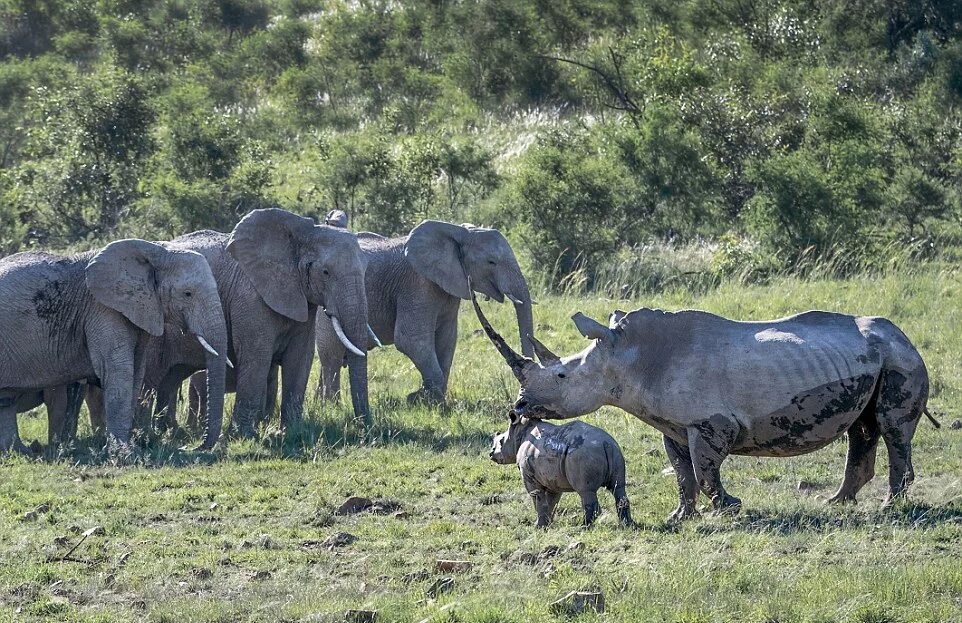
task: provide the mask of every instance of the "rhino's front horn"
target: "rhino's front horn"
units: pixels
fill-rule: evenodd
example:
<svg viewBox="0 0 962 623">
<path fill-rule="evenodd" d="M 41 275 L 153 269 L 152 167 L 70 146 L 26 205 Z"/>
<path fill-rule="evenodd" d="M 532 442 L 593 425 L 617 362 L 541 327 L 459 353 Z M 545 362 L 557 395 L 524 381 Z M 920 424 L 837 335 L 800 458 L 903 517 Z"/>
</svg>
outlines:
<svg viewBox="0 0 962 623">
<path fill-rule="evenodd" d="M 497 332 L 492 327 L 482 311 L 473 290 L 469 288 L 471 295 L 472 303 L 483 329 L 496 348 L 510 366 L 513 373 L 519 381 L 523 381 L 523 367 L 532 360 L 522 356 L 515 352 Z"/>
</svg>

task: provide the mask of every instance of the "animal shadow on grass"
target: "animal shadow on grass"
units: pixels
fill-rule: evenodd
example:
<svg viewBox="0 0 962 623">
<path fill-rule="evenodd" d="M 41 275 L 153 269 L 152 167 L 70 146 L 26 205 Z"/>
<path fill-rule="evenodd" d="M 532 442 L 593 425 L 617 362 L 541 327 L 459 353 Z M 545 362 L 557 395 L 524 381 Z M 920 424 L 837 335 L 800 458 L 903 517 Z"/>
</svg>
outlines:
<svg viewBox="0 0 962 623">
<path fill-rule="evenodd" d="M 823 532 L 844 529 L 855 529 L 868 525 L 886 525 L 921 530 L 933 528 L 946 523 L 962 523 L 962 505 L 955 503 L 941 506 L 907 500 L 897 503 L 894 507 L 884 510 L 874 509 L 867 511 L 828 506 L 822 509 L 767 513 L 759 510 L 746 510 L 726 523 L 702 523 L 695 527 L 696 531 L 703 534 L 726 532 L 742 532 L 790 535 L 808 532 Z"/>
<path fill-rule="evenodd" d="M 85 436 L 73 441 L 69 445 L 46 449 L 43 455 L 44 460 L 91 466 L 121 464 L 154 467 L 179 467 L 212 464 L 220 461 L 247 462 L 271 458 L 312 459 L 320 454 L 347 447 L 380 446 L 418 444 L 435 451 L 443 451 L 453 447 L 462 447 L 479 452 L 488 445 L 496 425 L 490 431 L 477 428 L 477 418 L 472 418 L 473 424 L 462 425 L 456 414 L 479 405 L 461 405 L 432 407 L 410 406 L 402 399 L 388 397 L 378 401 L 373 410 L 373 422 L 369 427 L 354 419 L 349 406 L 324 404 L 310 400 L 305 406 L 305 418 L 282 433 L 278 430 L 276 415 L 252 443 L 233 439 L 225 441 L 231 447 L 226 451 L 221 447 L 211 452 L 194 452 L 189 449 L 198 442 L 184 434 L 162 436 L 152 433 L 135 433 L 135 450 L 131 457 L 121 461 L 109 457 L 103 449 L 103 439 Z M 420 425 L 418 415 L 410 410 L 429 413 L 435 409 L 444 419 L 445 425 L 438 426 L 434 417 Z"/>
</svg>

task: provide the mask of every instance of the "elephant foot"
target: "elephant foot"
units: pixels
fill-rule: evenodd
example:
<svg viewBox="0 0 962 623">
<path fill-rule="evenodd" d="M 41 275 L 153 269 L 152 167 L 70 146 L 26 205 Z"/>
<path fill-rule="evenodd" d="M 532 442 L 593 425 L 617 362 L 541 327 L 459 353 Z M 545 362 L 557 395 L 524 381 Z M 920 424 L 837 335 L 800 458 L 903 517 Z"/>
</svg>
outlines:
<svg viewBox="0 0 962 623">
<path fill-rule="evenodd" d="M 880 510 L 885 511 L 890 510 L 900 501 L 906 498 L 905 492 L 899 492 L 901 493 L 893 494 L 889 493 L 884 500 L 880 506 Z"/>
<path fill-rule="evenodd" d="M 726 493 L 722 496 L 713 498 L 712 502 L 714 509 L 714 514 L 719 515 L 735 515 L 739 513 L 741 509 L 741 500 Z"/>
<path fill-rule="evenodd" d="M 37 454 L 32 452 L 31 448 L 27 446 L 18 438 L 13 440 L 2 445 L 4 449 L 0 450 L 0 455 L 13 454 L 17 454 L 32 458 Z"/>
<path fill-rule="evenodd" d="M 700 515 L 696 508 L 692 505 L 688 506 L 680 504 L 667 518 L 666 521 L 669 524 L 677 524 L 690 519 L 698 518 Z"/>
<path fill-rule="evenodd" d="M 444 405 L 445 401 L 443 393 L 433 389 L 423 387 L 411 393 L 407 397 L 407 402 L 409 405 L 440 406 Z"/>
</svg>

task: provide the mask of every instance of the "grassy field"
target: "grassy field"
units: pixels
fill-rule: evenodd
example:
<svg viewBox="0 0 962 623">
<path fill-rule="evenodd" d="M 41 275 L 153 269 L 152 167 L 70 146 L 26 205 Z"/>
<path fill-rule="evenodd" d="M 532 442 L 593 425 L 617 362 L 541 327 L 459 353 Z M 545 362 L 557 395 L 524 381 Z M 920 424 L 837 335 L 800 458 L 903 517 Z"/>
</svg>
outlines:
<svg viewBox="0 0 962 623">
<path fill-rule="evenodd" d="M 675 478 L 663 473 L 667 462 L 656 431 L 614 409 L 605 409 L 585 419 L 612 432 L 628 459 L 628 489 L 639 530 L 618 529 L 608 494 L 601 495 L 605 513 L 592 530 L 581 530 L 577 496 L 565 496 L 554 528 L 539 532 L 516 470 L 491 463 L 486 456 L 490 436 L 504 428 L 504 411 L 517 387 L 465 304 L 448 409 L 407 408 L 403 397 L 418 384 L 412 365 L 391 347 L 372 354 L 371 385 L 377 428 L 362 441 L 346 409 L 312 404 L 305 424 L 282 440 L 270 434 L 260 443 L 233 443 L 223 456 L 196 456 L 176 450 L 183 440 L 155 442 L 144 454 L 142 466 L 118 468 L 98 459 L 86 432 L 77 448 L 50 462 L 5 459 L 0 484 L 0 620 L 139 621 L 341 621 L 347 608 L 377 609 L 379 621 L 553 621 L 549 603 L 576 588 L 604 591 L 607 613 L 580 615 L 583 621 L 839 621 L 869 623 L 900 621 L 962 621 L 962 432 L 947 425 L 962 415 L 962 274 L 954 267 L 930 267 L 841 281 L 777 280 L 764 286 L 725 285 L 703 296 L 674 291 L 632 302 L 544 295 L 534 311 L 541 339 L 557 351 L 572 352 L 585 344 L 567 317 L 577 309 L 602 319 L 615 307 L 702 308 L 735 318 L 764 319 L 816 308 L 889 316 L 912 338 L 927 360 L 933 381 L 930 405 L 946 425 L 939 431 L 923 420 L 915 438 L 917 479 L 908 499 L 887 512 L 878 511 L 886 484 L 886 453 L 881 449 L 876 479 L 863 490 L 858 506 L 828 507 L 822 502 L 840 483 L 845 450 L 844 440 L 811 455 L 790 459 L 729 458 L 722 470 L 730 491 L 745 502 L 737 518 L 710 516 L 671 528 L 663 521 L 676 504 Z M 390 500 L 400 504 L 400 514 L 337 516 L 333 511 L 351 494 Z M 514 338 L 509 308 L 488 304 L 495 325 Z M 45 437 L 43 417 L 20 418 L 25 440 Z M 471 568 L 455 574 L 436 571 L 437 559 L 470 560 Z M 329 549 L 320 543 L 341 531 L 357 537 L 353 543 Z M 429 589 L 446 574 L 454 581 L 438 595 Z M 103 527 L 63 560 L 87 529 Z"/>
</svg>

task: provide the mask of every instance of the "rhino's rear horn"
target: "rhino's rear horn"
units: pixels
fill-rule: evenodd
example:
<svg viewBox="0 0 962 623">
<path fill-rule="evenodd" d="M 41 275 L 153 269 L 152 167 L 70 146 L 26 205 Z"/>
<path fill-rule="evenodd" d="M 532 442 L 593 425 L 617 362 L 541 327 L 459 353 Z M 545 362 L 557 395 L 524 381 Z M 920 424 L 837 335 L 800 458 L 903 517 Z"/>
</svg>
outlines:
<svg viewBox="0 0 962 623">
<path fill-rule="evenodd" d="M 472 303 L 483 329 L 496 348 L 511 368 L 513 373 L 519 381 L 523 381 L 523 369 L 526 363 L 531 362 L 531 360 L 520 355 L 511 348 L 506 342 L 492 327 L 482 311 L 477 299 L 475 292 L 470 287 L 470 279 L 469 282 L 469 290 L 471 294 Z"/>
<path fill-rule="evenodd" d="M 535 337 L 529 334 L 526 337 L 532 345 L 537 356 L 542 365 L 546 366 L 556 363 L 560 360 L 560 357 L 555 354 L 546 346 Z"/>
</svg>

